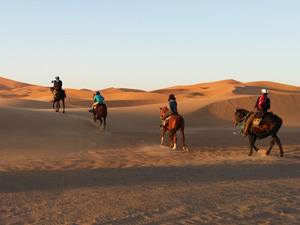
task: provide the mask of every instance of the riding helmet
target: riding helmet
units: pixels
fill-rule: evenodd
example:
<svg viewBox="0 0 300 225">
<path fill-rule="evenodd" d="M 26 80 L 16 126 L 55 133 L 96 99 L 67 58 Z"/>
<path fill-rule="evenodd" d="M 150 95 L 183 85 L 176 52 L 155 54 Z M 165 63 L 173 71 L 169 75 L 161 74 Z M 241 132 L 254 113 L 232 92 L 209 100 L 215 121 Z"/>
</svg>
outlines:
<svg viewBox="0 0 300 225">
<path fill-rule="evenodd" d="M 260 91 L 264 94 L 268 94 L 268 90 L 267 89 L 263 89 Z"/>
<path fill-rule="evenodd" d="M 59 76 L 56 76 L 55 79 L 58 80 L 60 79 Z"/>
<path fill-rule="evenodd" d="M 96 91 L 96 95 L 100 94 L 100 92 L 98 91 Z"/>
</svg>

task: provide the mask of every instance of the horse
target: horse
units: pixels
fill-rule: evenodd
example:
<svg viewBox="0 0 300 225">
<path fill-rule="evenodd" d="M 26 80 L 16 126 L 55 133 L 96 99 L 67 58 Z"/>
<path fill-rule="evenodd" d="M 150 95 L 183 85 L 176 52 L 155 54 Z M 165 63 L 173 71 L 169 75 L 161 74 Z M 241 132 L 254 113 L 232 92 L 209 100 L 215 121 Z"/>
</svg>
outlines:
<svg viewBox="0 0 300 225">
<path fill-rule="evenodd" d="M 54 110 L 54 111 L 59 112 L 60 106 L 60 101 L 62 101 L 63 105 L 63 113 L 65 113 L 65 99 L 66 95 L 64 90 L 56 90 L 56 93 L 54 97 L 53 95 L 53 102 L 52 100 L 53 104 L 52 106 Z M 54 91 L 54 89 L 52 86 L 51 89 L 52 95 Z"/>
<path fill-rule="evenodd" d="M 185 143 L 184 126 L 184 120 L 182 116 L 180 115 L 172 115 L 168 120 L 168 125 L 164 126 L 162 131 L 161 138 L 161 144 L 163 144 L 164 139 L 164 135 L 167 130 L 169 130 L 170 134 L 169 138 L 170 142 L 170 147 L 172 148 L 173 146 L 173 150 L 175 150 L 177 146 L 176 147 L 177 141 L 177 136 L 176 134 L 177 130 L 180 130 L 181 136 L 182 137 L 183 149 L 184 151 L 188 151 L 188 148 L 185 147 Z M 160 108 L 160 119 L 162 120 L 166 112 L 168 112 L 168 108 L 166 107 L 162 107 L 164 108 Z"/>
<path fill-rule="evenodd" d="M 99 126 L 100 128 L 104 120 L 104 128 L 103 128 L 105 131 L 106 123 L 106 119 L 108 112 L 107 113 L 107 108 L 105 104 L 100 105 L 99 107 L 95 109 L 94 107 L 93 112 L 94 121 L 96 122 L 97 118 L 100 122 L 100 126 Z"/>
<path fill-rule="evenodd" d="M 270 145 L 265 155 L 269 155 L 271 150 L 275 143 L 276 142 L 279 147 L 280 151 L 280 153 L 279 157 L 283 157 L 283 153 L 284 154 L 280 139 L 278 138 L 277 133 L 281 127 L 282 125 L 282 119 L 276 115 L 270 112 L 266 112 L 263 116 L 261 121 L 258 126 L 253 126 L 253 123 L 248 134 L 248 136 L 250 144 L 250 151 L 248 155 L 250 157 L 253 153 L 253 147 L 257 153 L 258 149 L 259 150 L 255 145 L 255 141 L 258 139 L 263 139 L 271 135 L 272 136 L 271 140 Z M 244 109 L 241 109 L 237 108 L 235 113 L 234 126 L 243 127 L 245 122 L 248 118 L 251 113 L 251 112 Z"/>
</svg>

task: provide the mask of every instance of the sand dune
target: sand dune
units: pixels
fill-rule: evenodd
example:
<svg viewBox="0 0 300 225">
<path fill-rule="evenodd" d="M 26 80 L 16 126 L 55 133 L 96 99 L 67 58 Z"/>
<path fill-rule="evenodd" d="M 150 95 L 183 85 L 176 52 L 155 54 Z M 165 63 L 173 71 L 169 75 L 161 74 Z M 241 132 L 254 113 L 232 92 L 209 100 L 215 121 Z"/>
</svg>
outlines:
<svg viewBox="0 0 300 225">
<path fill-rule="evenodd" d="M 1 201 L 0 224 L 250 224 L 300 224 L 299 190 L 300 182 L 300 151 L 299 132 L 300 88 L 271 82 L 259 82 L 243 83 L 233 80 L 183 86 L 178 86 L 147 92 L 142 90 L 109 88 L 100 91 L 105 96 L 108 107 L 107 126 L 105 132 L 99 126 L 99 122 L 95 123 L 87 110 L 91 105 L 91 101 L 94 91 L 84 90 L 66 89 L 66 114 L 52 111 L 51 94 L 48 87 L 37 86 L 0 78 L 0 195 Z M 270 141 L 270 137 L 257 142 L 260 151 L 248 158 L 248 140 L 237 134 L 238 129 L 231 124 L 236 107 L 251 109 L 261 87 L 266 87 L 270 90 L 271 110 L 283 119 L 283 126 L 278 134 L 281 139 L 285 153 L 285 158 L 278 158 L 279 151 L 276 145 L 269 156 L 264 156 Z M 178 151 L 169 148 L 166 134 L 164 144 L 160 146 L 159 107 L 166 106 L 169 93 L 174 93 L 178 100 L 178 109 L 185 119 L 186 142 L 189 152 L 185 152 L 180 149 L 182 142 L 178 133 Z"/>
</svg>

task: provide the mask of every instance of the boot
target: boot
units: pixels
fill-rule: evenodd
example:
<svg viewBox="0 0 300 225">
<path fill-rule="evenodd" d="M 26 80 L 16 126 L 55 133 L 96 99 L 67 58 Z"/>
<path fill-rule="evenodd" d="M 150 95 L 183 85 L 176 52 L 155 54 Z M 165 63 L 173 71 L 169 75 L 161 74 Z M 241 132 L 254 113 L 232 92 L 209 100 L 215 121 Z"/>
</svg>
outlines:
<svg viewBox="0 0 300 225">
<path fill-rule="evenodd" d="M 240 130 L 239 133 L 244 137 L 245 137 L 249 134 L 247 133 L 249 132 Z"/>
</svg>

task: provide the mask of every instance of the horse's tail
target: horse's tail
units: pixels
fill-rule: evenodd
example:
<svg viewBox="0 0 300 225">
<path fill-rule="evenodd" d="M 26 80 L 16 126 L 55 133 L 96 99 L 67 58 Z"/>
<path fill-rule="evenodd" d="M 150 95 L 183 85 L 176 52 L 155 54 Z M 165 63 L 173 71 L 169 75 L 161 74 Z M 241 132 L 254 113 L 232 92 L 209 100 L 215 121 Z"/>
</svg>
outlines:
<svg viewBox="0 0 300 225">
<path fill-rule="evenodd" d="M 183 131 L 184 129 L 184 120 L 182 116 L 181 115 L 178 119 L 178 120 L 175 124 L 174 128 L 171 130 L 170 131 L 169 139 L 172 140 L 174 136 L 178 129 L 179 130 L 181 127 Z"/>
<path fill-rule="evenodd" d="M 258 139 L 262 139 L 265 138 L 274 133 L 277 133 L 282 125 L 282 119 L 278 117 L 276 125 L 269 131 L 266 132 L 259 135 L 258 138 Z"/>
</svg>

